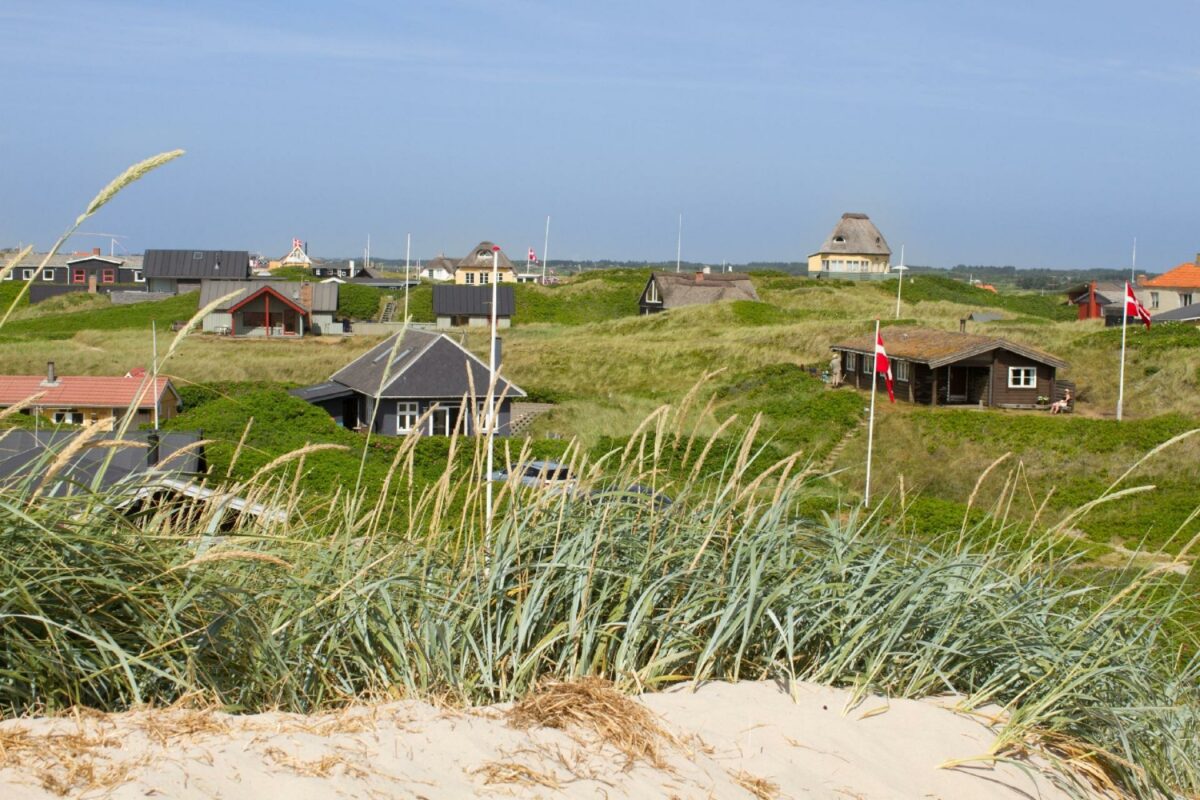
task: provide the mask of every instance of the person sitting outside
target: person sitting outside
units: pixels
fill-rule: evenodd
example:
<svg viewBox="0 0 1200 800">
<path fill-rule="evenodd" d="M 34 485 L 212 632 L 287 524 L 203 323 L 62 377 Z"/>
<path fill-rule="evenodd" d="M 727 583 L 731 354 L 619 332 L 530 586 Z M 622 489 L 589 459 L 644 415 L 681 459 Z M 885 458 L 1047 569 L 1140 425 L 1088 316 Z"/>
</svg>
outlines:
<svg viewBox="0 0 1200 800">
<path fill-rule="evenodd" d="M 1071 411 L 1072 399 L 1071 391 L 1068 389 L 1064 391 L 1063 398 L 1051 404 L 1050 409 L 1052 414 L 1057 414 Z"/>
</svg>

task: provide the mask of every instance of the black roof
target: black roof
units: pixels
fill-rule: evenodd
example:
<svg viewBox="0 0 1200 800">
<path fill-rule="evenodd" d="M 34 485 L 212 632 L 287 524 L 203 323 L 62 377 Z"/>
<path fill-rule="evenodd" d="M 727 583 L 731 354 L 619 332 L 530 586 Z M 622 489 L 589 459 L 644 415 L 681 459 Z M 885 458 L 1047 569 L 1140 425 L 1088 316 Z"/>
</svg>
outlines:
<svg viewBox="0 0 1200 800">
<path fill-rule="evenodd" d="M 160 432 L 156 464 L 151 464 L 151 450 L 147 447 L 83 448 L 52 478 L 56 485 L 49 493 L 56 496 L 75 493 L 75 486 L 89 487 L 111 451 L 112 457 L 98 487 L 104 489 L 138 475 L 152 472 L 175 474 L 196 474 L 203 470 L 203 451 L 194 449 L 173 457 L 179 450 L 200 441 L 200 435 L 189 432 Z M 20 485 L 27 482 L 36 487 L 52 460 L 81 432 L 74 430 L 33 431 L 22 429 L 11 429 L 0 433 L 0 485 Z M 152 431 L 128 431 L 121 437 L 123 441 L 150 442 Z M 114 440 L 117 434 L 109 432 L 97 435 L 93 441 Z"/>
<path fill-rule="evenodd" d="M 444 316 L 448 315 L 491 316 L 492 286 L 436 285 L 433 288 L 433 310 L 435 315 Z M 497 317 L 512 317 L 515 307 L 515 293 L 513 287 L 497 285 Z"/>
<path fill-rule="evenodd" d="M 458 399 L 473 392 L 476 397 L 486 396 L 489 378 L 487 364 L 443 334 L 409 329 L 397 343 L 398 334 L 389 338 L 335 373 L 329 381 L 348 386 L 361 394 L 391 398 Z M 502 379 L 497 380 L 496 393 L 512 398 L 526 396 L 520 388 Z"/>
<path fill-rule="evenodd" d="M 249 253 L 244 251 L 194 250 L 151 250 L 144 251 L 143 268 L 146 277 L 153 278 L 217 279 L 221 278 L 246 279 L 250 277 Z"/>
</svg>

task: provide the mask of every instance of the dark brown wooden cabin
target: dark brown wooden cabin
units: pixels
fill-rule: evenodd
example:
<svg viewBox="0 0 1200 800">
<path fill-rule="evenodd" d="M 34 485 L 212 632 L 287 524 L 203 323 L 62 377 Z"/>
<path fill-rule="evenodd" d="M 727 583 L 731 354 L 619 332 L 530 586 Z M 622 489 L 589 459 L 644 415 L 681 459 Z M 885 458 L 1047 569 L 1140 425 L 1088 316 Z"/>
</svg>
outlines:
<svg viewBox="0 0 1200 800">
<path fill-rule="evenodd" d="M 1038 398 L 1058 399 L 1060 395 L 1057 371 L 1066 367 L 1066 362 L 1036 349 L 1002 339 L 974 334 L 915 328 L 884 328 L 881 333 L 892 367 L 895 397 L 929 405 L 970 405 L 1011 408 L 1030 408 L 1038 406 Z M 867 336 L 833 345 L 832 349 L 841 356 L 842 383 L 870 390 L 873 377 L 879 381 L 879 389 L 884 390 L 884 381 L 874 374 L 874 336 Z"/>
</svg>

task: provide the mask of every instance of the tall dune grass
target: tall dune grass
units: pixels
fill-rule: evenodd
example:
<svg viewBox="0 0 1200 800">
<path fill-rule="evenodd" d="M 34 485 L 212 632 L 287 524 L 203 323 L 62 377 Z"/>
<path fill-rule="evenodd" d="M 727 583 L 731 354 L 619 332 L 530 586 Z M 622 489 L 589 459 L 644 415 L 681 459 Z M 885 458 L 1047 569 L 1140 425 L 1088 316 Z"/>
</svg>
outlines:
<svg viewBox="0 0 1200 800">
<path fill-rule="evenodd" d="M 999 745 L 1011 751 L 1036 741 L 1085 743 L 1114 781 L 1145 797 L 1200 790 L 1200 663 L 1180 656 L 1163 633 L 1178 598 L 1162 600 L 1162 574 L 1130 572 L 1119 584 L 1103 590 L 1064 584 L 1057 577 L 1073 565 L 1058 555 L 1052 539 L 1033 536 L 1020 551 L 970 530 L 931 544 L 902 539 L 895 525 L 852 508 L 832 519 L 804 519 L 793 511 L 807 492 L 795 458 L 770 470 L 751 469 L 756 446 L 751 430 L 738 451 L 700 470 L 722 479 L 660 485 L 675 502 L 622 490 L 631 482 L 654 483 L 672 448 L 698 463 L 682 414 L 666 407 L 646 421 L 642 436 L 598 465 L 577 457 L 573 468 L 588 478 L 577 492 L 533 492 L 508 485 L 501 489 L 492 539 L 483 540 L 481 488 L 476 470 L 452 473 L 422 491 L 412 484 L 401 452 L 383 496 L 342 495 L 306 519 L 285 523 L 236 520 L 236 534 L 220 535 L 211 508 L 156 502 L 131 513 L 132 485 L 64 500 L 21 487 L 0 493 L 0 704 L 8 715 L 80 704 L 107 709 L 168 702 L 194 691 L 208 692 L 232 708 L 314 710 L 369 696 L 452 696 L 465 703 L 517 699 L 544 677 L 604 676 L 628 688 L 649 690 L 683 680 L 816 680 L 899 697 L 958 692 L 970 708 L 998 702 L 1010 715 Z M 298 505 L 289 495 L 301 456 L 236 489 L 285 508 Z M 399 493 L 416 493 L 406 528 L 383 530 L 379 511 Z M 483 448 L 469 438 L 457 446 Z"/>
</svg>

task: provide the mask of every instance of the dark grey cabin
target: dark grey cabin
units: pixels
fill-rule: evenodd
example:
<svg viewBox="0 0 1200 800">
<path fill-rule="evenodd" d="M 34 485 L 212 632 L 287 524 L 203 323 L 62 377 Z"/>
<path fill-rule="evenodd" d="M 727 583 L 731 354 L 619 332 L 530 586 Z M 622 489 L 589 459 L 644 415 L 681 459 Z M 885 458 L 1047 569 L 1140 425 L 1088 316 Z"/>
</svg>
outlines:
<svg viewBox="0 0 1200 800">
<path fill-rule="evenodd" d="M 411 329 L 391 337 L 341 369 L 323 383 L 295 390 L 290 393 L 326 410 L 342 427 L 388 435 L 422 434 L 426 435 L 475 434 L 485 432 L 485 413 L 489 379 L 488 364 L 443 334 Z M 526 395 L 518 386 L 498 377 L 494 395 L 498 398 L 496 434 L 508 435 L 512 400 Z"/>
<path fill-rule="evenodd" d="M 432 305 L 438 328 L 445 328 L 466 326 L 473 327 L 485 327 L 490 325 L 493 286 L 434 285 L 432 295 Z M 497 327 L 509 327 L 515 310 L 515 293 L 512 285 L 496 285 Z"/>
<path fill-rule="evenodd" d="M 1029 347 L 998 338 L 966 333 L 914 328 L 884 328 L 881 333 L 892 369 L 894 391 L 897 398 L 928 405 L 968 405 L 1015 408 L 1032 408 L 1040 405 L 1039 398 L 1056 401 L 1070 384 L 1057 380 L 1057 371 L 1066 367 L 1067 362 Z M 880 390 L 885 390 L 884 378 L 874 374 L 875 350 L 874 335 L 833 345 L 831 349 L 840 356 L 841 382 L 869 391 L 875 379 Z"/>
<path fill-rule="evenodd" d="M 143 259 L 143 269 L 149 290 L 156 292 L 172 292 L 176 293 L 199 290 L 203 280 L 248 280 L 251 276 L 249 251 L 189 250 L 174 250 L 152 249 L 145 252 Z"/>
</svg>

